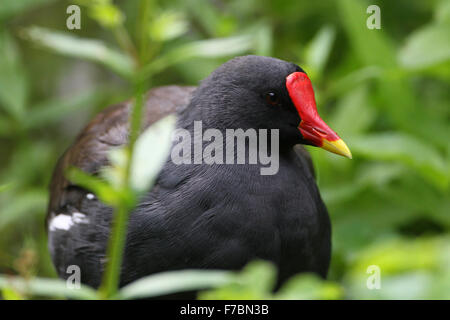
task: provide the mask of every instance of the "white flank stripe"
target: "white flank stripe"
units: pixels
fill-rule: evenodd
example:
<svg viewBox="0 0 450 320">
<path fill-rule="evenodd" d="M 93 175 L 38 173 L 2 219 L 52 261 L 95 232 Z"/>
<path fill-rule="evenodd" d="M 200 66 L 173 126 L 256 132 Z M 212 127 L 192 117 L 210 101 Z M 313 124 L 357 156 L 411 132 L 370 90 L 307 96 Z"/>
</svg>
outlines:
<svg viewBox="0 0 450 320">
<path fill-rule="evenodd" d="M 89 219 L 87 218 L 85 214 L 78 212 L 74 212 L 71 216 L 64 214 L 60 214 L 51 219 L 49 226 L 49 230 L 52 231 L 59 230 L 63 230 L 67 231 L 68 230 L 75 224 L 85 224 L 89 223 Z"/>
<path fill-rule="evenodd" d="M 50 231 L 61 230 L 69 230 L 73 224 L 73 222 L 72 217 L 64 214 L 60 214 L 51 219 L 49 226 Z"/>
<path fill-rule="evenodd" d="M 73 222 L 79 224 L 85 224 L 89 223 L 89 219 L 87 218 L 85 214 L 79 212 L 75 212 L 74 214 L 73 212 L 72 218 Z"/>
</svg>

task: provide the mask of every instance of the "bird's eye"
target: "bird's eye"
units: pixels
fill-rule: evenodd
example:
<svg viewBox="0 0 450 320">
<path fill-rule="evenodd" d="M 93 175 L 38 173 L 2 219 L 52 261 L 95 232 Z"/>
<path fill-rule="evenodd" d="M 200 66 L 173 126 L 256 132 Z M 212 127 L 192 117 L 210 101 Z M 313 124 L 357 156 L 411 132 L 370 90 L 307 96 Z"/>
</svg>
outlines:
<svg viewBox="0 0 450 320">
<path fill-rule="evenodd" d="M 278 105 L 279 103 L 279 99 L 278 95 L 274 92 L 267 92 L 265 96 L 267 102 L 272 105 Z"/>
</svg>

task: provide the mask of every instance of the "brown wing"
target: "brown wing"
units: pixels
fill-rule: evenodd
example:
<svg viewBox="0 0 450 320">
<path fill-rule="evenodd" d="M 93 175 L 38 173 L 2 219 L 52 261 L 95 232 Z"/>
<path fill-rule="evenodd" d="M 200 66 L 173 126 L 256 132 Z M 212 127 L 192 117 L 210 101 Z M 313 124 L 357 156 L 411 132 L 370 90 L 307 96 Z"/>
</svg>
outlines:
<svg viewBox="0 0 450 320">
<path fill-rule="evenodd" d="M 50 187 L 50 200 L 48 209 L 47 220 L 70 202 L 70 188 L 73 187 L 64 175 L 65 170 L 72 166 L 77 167 L 90 174 L 96 174 L 104 166 L 108 164 L 107 155 L 108 151 L 111 147 L 123 145 L 128 141 L 128 118 L 132 103 L 128 101 L 108 108 L 99 113 L 84 129 L 78 136 L 72 146 L 68 148 L 59 160 L 54 171 Z M 144 128 L 149 126 L 163 117 L 174 112 L 178 109 L 187 106 L 192 92 L 196 87 L 168 86 L 151 89 L 146 96 Z"/>
</svg>

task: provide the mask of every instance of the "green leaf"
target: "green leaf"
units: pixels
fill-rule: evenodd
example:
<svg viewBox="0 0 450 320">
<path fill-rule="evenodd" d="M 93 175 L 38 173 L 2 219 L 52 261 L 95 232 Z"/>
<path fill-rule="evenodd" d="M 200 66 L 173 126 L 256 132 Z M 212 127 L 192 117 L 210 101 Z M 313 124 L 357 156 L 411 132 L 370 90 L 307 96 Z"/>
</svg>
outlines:
<svg viewBox="0 0 450 320">
<path fill-rule="evenodd" d="M 128 149 L 126 145 L 117 147 L 111 149 L 108 154 L 109 165 L 101 168 L 100 174 L 103 179 L 108 182 L 111 187 L 117 190 L 121 189 L 122 187 L 126 185 L 126 168 L 129 155 Z"/>
<path fill-rule="evenodd" d="M 158 175 L 161 168 L 167 159 L 171 147 L 172 137 L 172 133 L 175 127 L 176 120 L 176 116 L 168 116 L 153 124 L 143 133 L 139 137 L 136 142 L 134 152 L 132 159 L 131 174 L 131 187 L 137 191 L 145 191 L 153 184 Z"/>
<path fill-rule="evenodd" d="M 442 148 L 446 147 L 448 143 L 447 134 L 448 130 L 444 123 L 440 121 L 441 119 L 432 115 L 430 109 L 423 107 L 419 98 L 407 79 L 404 73 L 399 76 L 392 72 L 386 72 L 384 77 L 378 79 L 378 95 L 381 102 L 377 104 L 383 114 L 392 121 L 397 131 L 402 131 L 412 135 L 417 136 L 432 145 L 438 146 Z"/>
<path fill-rule="evenodd" d="M 334 27 L 330 26 L 323 26 L 319 31 L 314 37 L 311 42 L 307 47 L 305 61 L 309 68 L 313 69 L 315 74 L 321 75 L 326 64 L 328 60 L 335 37 L 336 32 Z"/>
<path fill-rule="evenodd" d="M 355 87 L 360 85 L 373 79 L 378 79 L 383 76 L 382 68 L 373 66 L 372 66 L 359 69 L 348 74 L 335 80 L 331 83 L 329 88 L 326 94 L 330 97 L 339 96 L 343 95 L 347 91 L 351 90 Z"/>
<path fill-rule="evenodd" d="M 247 30 L 242 33 L 250 35 L 253 39 L 254 54 L 264 56 L 271 56 L 273 51 L 273 33 L 272 26 L 267 22 L 265 21 L 261 23 L 257 23 L 253 25 Z"/>
<path fill-rule="evenodd" d="M 171 11 L 163 12 L 154 19 L 152 21 L 149 27 L 149 33 L 151 38 L 155 41 L 162 42 L 171 40 L 176 38 L 188 31 L 188 24 L 184 17 L 182 13 Z"/>
<path fill-rule="evenodd" d="M 178 53 L 183 53 L 191 57 L 199 57 L 212 58 L 223 57 L 243 53 L 251 49 L 253 45 L 252 37 L 245 35 L 247 36 L 240 36 L 225 38 L 221 38 L 197 41 L 196 42 L 192 42 L 186 45 L 182 46 L 177 49 Z"/>
<path fill-rule="evenodd" d="M 15 123 L 10 120 L 9 117 L 4 116 L 0 116 L 0 137 L 7 137 L 11 136 L 12 132 L 14 132 Z"/>
<path fill-rule="evenodd" d="M 450 23 L 450 2 L 446 0 L 441 0 L 435 7 L 435 21 L 438 23 Z"/>
<path fill-rule="evenodd" d="M 348 143 L 352 151 L 357 155 L 371 159 L 387 161 L 399 161 L 411 167 L 420 173 L 426 179 L 441 189 L 447 188 L 448 182 L 448 174 L 445 162 L 440 154 L 432 147 L 411 136 L 400 133 L 391 133 L 390 132 L 360 136 L 351 138 Z"/>
<path fill-rule="evenodd" d="M 130 178 L 130 185 L 133 190 L 137 192 L 143 192 L 148 190 L 153 184 L 168 156 L 171 147 L 172 137 L 172 133 L 175 127 L 176 117 L 171 115 L 164 118 L 151 125 L 146 131 L 139 136 L 136 142 L 132 159 Z M 121 147 L 113 148 L 109 151 L 108 157 L 110 165 L 101 169 L 101 176 L 108 182 L 112 188 L 118 190 L 126 184 L 126 168 L 128 153 L 128 149 L 126 145 Z"/>
<path fill-rule="evenodd" d="M 103 95 L 105 94 L 98 89 L 88 90 L 79 95 L 73 97 L 59 98 L 54 98 L 40 103 L 30 108 L 27 118 L 25 119 L 24 126 L 28 129 L 37 128 L 59 121 L 62 117 L 67 115 L 76 110 L 80 110 L 82 108 L 92 108 Z"/>
<path fill-rule="evenodd" d="M 21 119 L 24 114 L 27 97 L 27 82 L 25 70 L 20 59 L 19 52 L 11 36 L 4 30 L 0 32 L 0 106 L 17 119 Z"/>
<path fill-rule="evenodd" d="M 54 0 L 2 0 L 0 7 L 0 21 L 5 19 L 10 18 L 28 11 L 40 6 L 56 1 Z"/>
<path fill-rule="evenodd" d="M 357 169 L 356 178 L 351 180 L 346 183 L 339 182 L 330 186 L 324 187 L 321 188 L 321 194 L 327 205 L 341 203 L 344 201 L 350 201 L 350 202 L 362 192 L 368 192 L 367 187 L 386 188 L 388 183 L 397 178 L 403 174 L 406 174 L 406 169 L 402 164 L 382 163 L 370 163 L 368 164 L 364 164 Z"/>
<path fill-rule="evenodd" d="M 0 193 L 1 193 L 7 190 L 12 187 L 13 183 L 8 183 L 0 185 Z"/>
<path fill-rule="evenodd" d="M 286 282 L 275 295 L 275 299 L 292 300 L 320 299 L 331 300 L 335 300 L 343 297 L 343 289 L 338 284 L 328 281 L 323 280 L 314 274 L 301 274 L 295 276 Z"/>
<path fill-rule="evenodd" d="M 122 76 L 126 78 L 131 78 L 133 71 L 133 61 L 128 57 L 120 52 L 107 47 L 104 43 L 98 40 L 84 39 L 68 34 L 70 33 L 59 32 L 39 27 L 32 27 L 24 30 L 23 32 L 24 36 L 32 41 L 57 53 L 64 55 L 92 61 L 103 65 Z"/>
<path fill-rule="evenodd" d="M 341 20 L 353 49 L 363 63 L 368 66 L 373 65 L 384 67 L 391 68 L 396 66 L 395 51 L 385 34 L 385 32 L 382 25 L 380 30 L 374 29 L 372 30 L 367 28 L 366 23 L 367 16 L 366 9 L 361 1 L 353 0 L 343 0 L 337 2 Z M 380 9 L 383 13 L 383 8 Z"/>
<path fill-rule="evenodd" d="M 28 296 L 47 297 L 59 298 L 63 297 L 73 299 L 93 300 L 98 298 L 95 290 L 85 285 L 80 285 L 80 289 L 71 289 L 67 286 L 66 281 L 58 279 L 50 279 L 40 278 L 24 279 L 20 277 L 0 275 L 0 289 L 11 288 L 15 291 L 17 291 Z"/>
<path fill-rule="evenodd" d="M 85 188 L 91 191 L 96 194 L 99 199 L 106 204 L 116 207 L 122 202 L 126 203 L 130 208 L 134 202 L 134 197 L 132 193 L 126 190 L 118 190 L 105 181 L 97 177 L 92 176 L 77 168 L 72 167 L 68 170 L 66 175 L 68 179 L 73 183 Z"/>
<path fill-rule="evenodd" d="M 427 67 L 450 60 L 450 23 L 444 24 L 435 24 L 424 27 L 414 32 L 408 37 L 405 45 L 399 52 L 399 61 L 405 68 L 415 69 Z"/>
<path fill-rule="evenodd" d="M 238 277 L 239 281 L 244 285 L 259 293 L 264 294 L 270 293 L 274 287 L 276 282 L 277 271 L 275 266 L 271 263 L 266 261 L 260 261 L 256 260 L 249 263 L 241 272 Z"/>
<path fill-rule="evenodd" d="M 250 50 L 253 46 L 253 41 L 251 37 L 247 35 L 240 36 L 225 38 L 203 40 L 191 42 L 180 46 L 164 54 L 149 64 L 143 67 L 141 73 L 144 78 L 161 71 L 170 66 L 196 57 L 211 58 L 225 57 L 235 55 L 241 54 Z"/>
<path fill-rule="evenodd" d="M 184 270 L 182 271 L 171 271 L 148 276 L 140 279 L 122 288 L 119 292 L 116 298 L 125 299 L 134 299 L 154 297 L 169 294 L 194 290 L 199 290 L 222 285 L 232 282 L 234 279 L 231 273 L 226 271 L 189 270 Z"/>
<path fill-rule="evenodd" d="M 218 25 L 221 17 L 218 11 L 215 7 L 210 1 L 187 0 L 180 3 L 184 6 L 184 10 L 190 13 L 190 14 L 198 25 L 211 37 L 218 36 L 219 27 Z"/>
<path fill-rule="evenodd" d="M 402 164 L 382 163 L 377 162 L 373 163 L 371 162 L 360 167 L 358 171 L 357 179 L 357 183 L 366 186 L 374 186 L 380 188 L 384 188 L 389 183 L 403 174 L 408 174 L 406 169 Z"/>
<path fill-rule="evenodd" d="M 240 272 L 235 274 L 236 280 L 218 288 L 200 293 L 199 299 L 212 299 L 216 300 L 233 299 L 244 300 L 255 299 L 267 299 L 271 298 L 273 289 L 276 282 L 276 268 L 271 262 L 257 260 L 251 262 Z"/>
<path fill-rule="evenodd" d="M 336 109 L 329 122 L 334 131 L 338 132 L 343 139 L 347 136 L 365 132 L 375 120 L 376 114 L 374 108 L 370 105 L 367 86 L 359 86 L 351 91 L 340 99 L 336 107 Z"/>
<path fill-rule="evenodd" d="M 0 213 L 0 230 L 18 221 L 22 221 L 30 219 L 30 214 L 36 214 L 45 212 L 47 203 L 48 193 L 40 190 L 34 190 L 22 193 L 9 198 L 7 204 L 2 207 Z"/>
<path fill-rule="evenodd" d="M 383 276 L 383 272 L 381 279 L 381 286 L 380 290 L 368 290 L 366 283 L 367 278 L 371 275 L 367 274 L 357 279 L 353 279 L 353 282 L 349 286 L 349 298 L 352 299 L 388 300 L 419 300 L 430 299 L 427 295 L 428 288 L 432 285 L 432 278 L 430 273 L 418 271 L 419 272 L 411 272 L 400 274 L 396 276 Z M 441 295 L 438 299 L 442 299 Z"/>
<path fill-rule="evenodd" d="M 119 8 L 108 1 L 94 1 L 92 2 L 88 2 L 89 10 L 89 15 L 101 25 L 106 28 L 114 28 L 119 26 L 123 24 L 125 18 L 123 14 Z"/>
<path fill-rule="evenodd" d="M 345 279 L 346 285 L 349 289 L 349 298 L 366 299 L 429 299 L 435 297 L 439 299 L 445 299 L 450 283 L 448 254 L 450 246 L 449 237 L 442 237 L 404 238 L 395 237 L 374 243 L 355 254 L 355 259 Z M 372 265 L 380 267 L 381 277 L 381 290 L 367 290 L 366 282 L 368 277 L 367 268 Z M 433 294 L 433 290 L 438 292 Z"/>
<path fill-rule="evenodd" d="M 1 290 L 1 293 L 4 300 L 23 300 L 23 297 L 18 292 L 13 289 L 9 287 L 6 287 Z"/>
<path fill-rule="evenodd" d="M 351 274 L 357 275 L 365 272 L 367 266 L 374 264 L 378 265 L 382 269 L 384 274 L 387 275 L 422 269 L 433 269 L 437 267 L 439 263 L 439 252 L 436 240 L 426 239 L 419 239 L 415 241 L 408 241 L 405 239 L 389 239 L 365 248 L 364 252 L 360 252 L 351 272 Z"/>
</svg>

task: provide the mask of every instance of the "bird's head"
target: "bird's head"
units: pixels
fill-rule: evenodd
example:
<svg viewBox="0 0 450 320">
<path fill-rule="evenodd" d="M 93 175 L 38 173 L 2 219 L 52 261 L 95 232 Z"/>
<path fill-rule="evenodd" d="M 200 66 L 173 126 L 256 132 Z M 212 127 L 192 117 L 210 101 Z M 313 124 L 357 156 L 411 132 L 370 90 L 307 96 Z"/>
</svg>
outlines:
<svg viewBox="0 0 450 320">
<path fill-rule="evenodd" d="M 202 83 L 194 95 L 193 102 L 201 107 L 202 118 L 212 119 L 209 125 L 221 128 L 229 128 L 280 129 L 280 143 L 296 144 L 300 143 L 320 147 L 334 153 L 351 158 L 351 152 L 343 141 L 320 117 L 317 110 L 313 87 L 310 80 L 305 71 L 295 64 L 274 58 L 250 55 L 235 58 L 227 62 L 215 70 Z"/>
</svg>

